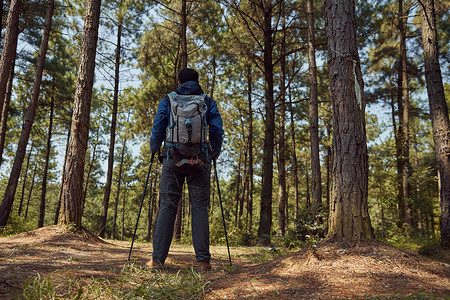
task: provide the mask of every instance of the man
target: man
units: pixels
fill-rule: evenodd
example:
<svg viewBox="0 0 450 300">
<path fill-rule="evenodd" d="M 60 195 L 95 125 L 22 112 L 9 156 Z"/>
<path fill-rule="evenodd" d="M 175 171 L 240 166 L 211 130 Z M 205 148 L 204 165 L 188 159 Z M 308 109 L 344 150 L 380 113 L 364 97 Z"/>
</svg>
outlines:
<svg viewBox="0 0 450 300">
<path fill-rule="evenodd" d="M 175 92 L 163 98 L 159 104 L 157 113 L 154 120 L 150 145 L 152 153 L 156 153 L 165 139 L 166 141 L 162 151 L 162 159 L 163 164 L 160 189 L 160 196 L 161 202 L 153 239 L 152 267 L 158 267 L 163 266 L 169 250 L 173 235 L 174 225 L 178 204 L 181 198 L 183 182 L 187 180 L 190 201 L 192 206 L 192 238 L 197 261 L 200 269 L 206 271 L 211 269 L 209 245 L 209 228 L 208 211 L 210 191 L 210 183 L 211 161 L 219 156 L 223 139 L 223 123 L 215 101 L 207 96 L 202 96 L 206 104 L 206 123 L 209 127 L 209 135 L 210 147 L 202 148 L 202 157 L 199 163 L 198 158 L 189 160 L 197 162 L 195 165 L 180 165 L 177 148 L 172 142 L 167 140 L 171 134 L 169 129 L 177 125 L 171 118 L 171 108 L 173 97 L 179 96 L 188 99 L 188 95 L 196 96 L 204 94 L 198 79 L 198 74 L 195 70 L 187 68 L 178 72 L 178 86 Z"/>
</svg>

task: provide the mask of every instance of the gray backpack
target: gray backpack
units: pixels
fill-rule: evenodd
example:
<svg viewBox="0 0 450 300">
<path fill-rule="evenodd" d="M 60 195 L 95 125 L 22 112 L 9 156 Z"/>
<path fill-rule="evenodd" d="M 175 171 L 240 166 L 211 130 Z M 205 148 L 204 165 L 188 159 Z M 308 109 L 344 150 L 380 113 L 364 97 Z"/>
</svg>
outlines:
<svg viewBox="0 0 450 300">
<path fill-rule="evenodd" d="M 202 153 L 207 152 L 207 124 L 206 119 L 207 105 L 205 101 L 206 94 L 198 95 L 179 95 L 173 92 L 168 95 L 170 106 L 170 114 L 169 125 L 166 132 L 166 144 L 173 149 L 172 155 L 176 165 L 180 166 L 187 163 L 192 165 L 197 164 L 202 164 Z"/>
</svg>

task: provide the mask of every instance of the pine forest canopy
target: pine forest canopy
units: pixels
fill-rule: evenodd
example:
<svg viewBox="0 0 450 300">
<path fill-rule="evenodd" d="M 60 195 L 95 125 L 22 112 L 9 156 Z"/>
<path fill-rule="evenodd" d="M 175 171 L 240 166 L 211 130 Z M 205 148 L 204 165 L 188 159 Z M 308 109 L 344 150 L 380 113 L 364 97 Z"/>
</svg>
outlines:
<svg viewBox="0 0 450 300">
<path fill-rule="evenodd" d="M 328 0 L 324 1 L 228 0 L 213 1 L 65 0 L 54 1 L 1 0 L 0 112 L 0 190 L 3 196 L 0 208 L 0 224 L 4 234 L 26 231 L 56 223 L 82 226 L 106 238 L 131 239 L 151 153 L 149 146 L 150 132 L 159 101 L 177 86 L 177 71 L 187 66 L 198 70 L 203 91 L 216 100 L 224 120 L 225 141 L 218 163 L 226 220 L 231 228 L 231 242 L 237 245 L 268 244 L 277 236 L 288 236 L 287 241 L 303 241 L 311 236 L 319 238 L 329 237 L 390 239 L 397 236 L 419 235 L 431 238 L 441 236 L 441 245 L 450 246 L 450 133 L 448 116 L 450 60 L 449 55 L 449 2 L 441 0 L 384 0 L 380 1 Z M 158 208 L 159 164 L 155 164 L 149 179 L 142 221 L 138 228 L 138 238 L 150 240 Z M 212 243 L 225 243 L 215 184 L 210 205 L 210 231 Z M 189 240 L 190 205 L 185 191 L 177 215 L 175 238 Z"/>
</svg>

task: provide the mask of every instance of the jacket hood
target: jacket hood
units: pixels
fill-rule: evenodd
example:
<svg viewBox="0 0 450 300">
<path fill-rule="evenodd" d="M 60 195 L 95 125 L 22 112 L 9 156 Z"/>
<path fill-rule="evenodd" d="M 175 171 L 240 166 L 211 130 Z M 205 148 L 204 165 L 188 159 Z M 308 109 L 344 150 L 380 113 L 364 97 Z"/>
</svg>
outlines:
<svg viewBox="0 0 450 300">
<path fill-rule="evenodd" d="M 178 94 L 183 95 L 199 95 L 203 94 L 203 91 L 201 87 L 198 82 L 192 81 L 188 81 L 184 83 L 183 83 L 177 87 L 178 88 L 174 91 Z"/>
</svg>

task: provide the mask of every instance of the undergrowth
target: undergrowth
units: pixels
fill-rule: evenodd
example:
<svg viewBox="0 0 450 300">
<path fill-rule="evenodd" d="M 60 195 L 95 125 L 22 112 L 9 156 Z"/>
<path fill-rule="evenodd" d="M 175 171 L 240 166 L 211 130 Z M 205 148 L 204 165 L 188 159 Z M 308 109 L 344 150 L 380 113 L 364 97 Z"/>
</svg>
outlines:
<svg viewBox="0 0 450 300">
<path fill-rule="evenodd" d="M 25 281 L 22 293 L 14 297 L 19 300 L 26 299 L 198 299 L 204 295 L 210 283 L 202 274 L 195 271 L 193 267 L 180 270 L 174 274 L 157 271 L 152 271 L 145 268 L 141 268 L 131 264 L 123 268 L 118 276 L 111 279 L 105 278 L 92 278 L 86 283 L 79 279 L 75 280 L 69 279 L 59 285 L 51 276 L 43 279 L 39 273 L 35 278 Z"/>
</svg>

